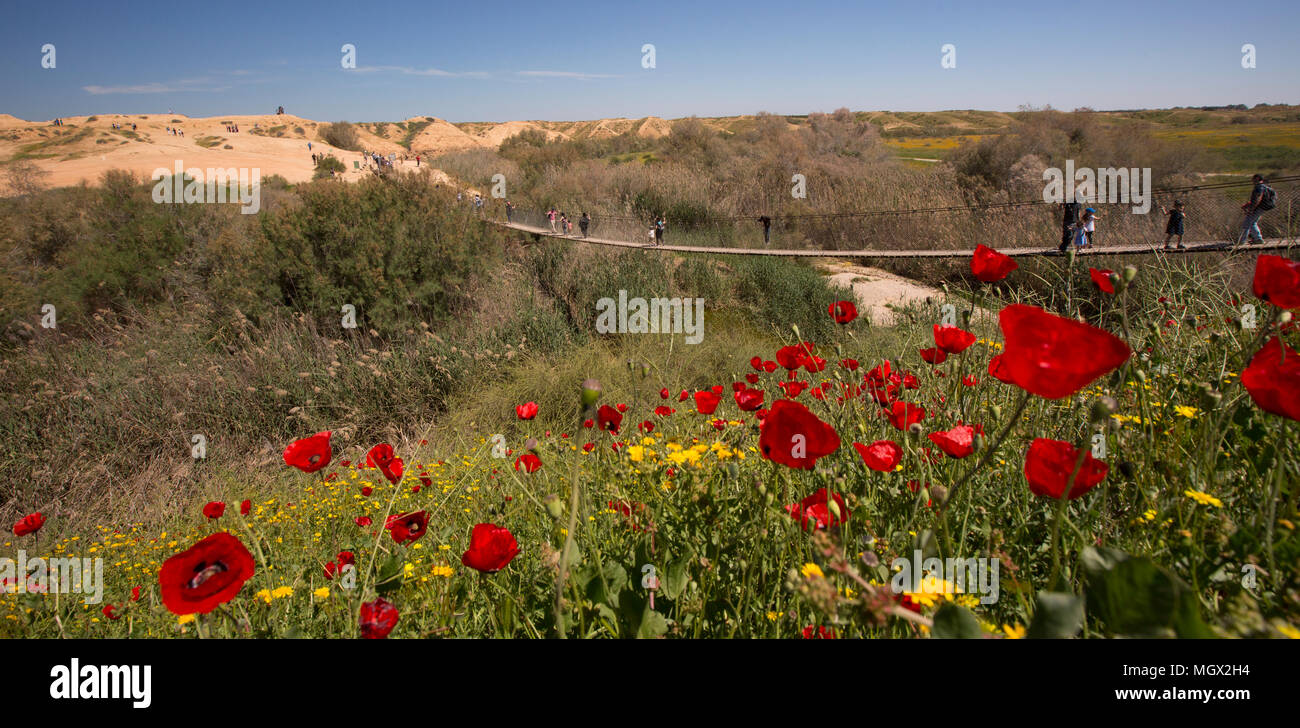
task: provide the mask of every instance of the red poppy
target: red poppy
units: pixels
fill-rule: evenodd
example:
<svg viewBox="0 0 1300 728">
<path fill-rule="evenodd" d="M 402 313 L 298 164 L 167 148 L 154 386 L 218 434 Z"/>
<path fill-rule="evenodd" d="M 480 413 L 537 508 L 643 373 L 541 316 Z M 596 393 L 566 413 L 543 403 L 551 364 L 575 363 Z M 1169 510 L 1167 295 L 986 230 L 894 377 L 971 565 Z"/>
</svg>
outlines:
<svg viewBox="0 0 1300 728">
<path fill-rule="evenodd" d="M 808 382 L 798 381 L 793 381 L 781 382 L 777 384 L 785 393 L 786 397 L 791 398 L 797 398 L 808 386 Z"/>
<path fill-rule="evenodd" d="M 504 568 L 519 552 L 517 541 L 513 535 L 507 528 L 488 523 L 479 523 L 472 530 L 469 549 L 465 551 L 462 557 L 462 565 L 484 573 L 494 573 Z"/>
<path fill-rule="evenodd" d="M 1249 364 L 1241 374 L 1241 382 L 1257 405 L 1265 411 L 1294 420 L 1300 421 L 1300 355 L 1275 336 L 1266 343 L 1252 358 Z"/>
<path fill-rule="evenodd" d="M 203 507 L 202 511 L 203 515 L 210 519 L 216 519 L 221 517 L 224 513 L 226 506 L 224 502 L 209 502 Z"/>
<path fill-rule="evenodd" d="M 426 511 L 419 511 L 403 514 L 390 515 L 385 523 L 385 529 L 389 531 L 394 541 L 398 543 L 405 543 L 412 542 L 422 537 L 427 529 L 428 515 Z"/>
<path fill-rule="evenodd" d="M 859 367 L 859 362 L 855 359 L 847 358 L 840 361 L 840 366 L 850 371 L 856 371 Z"/>
<path fill-rule="evenodd" d="M 1059 499 L 1074 472 L 1079 455 L 1083 454 L 1083 461 L 1068 495 L 1069 500 L 1076 499 L 1097 485 L 1107 475 L 1108 467 L 1104 462 L 1094 459 L 1087 450 L 1077 450 L 1068 442 L 1040 438 L 1036 438 L 1031 444 L 1025 459 L 1024 474 L 1029 483 L 1031 492 L 1039 496 Z"/>
<path fill-rule="evenodd" d="M 514 469 L 520 471 L 521 464 L 526 473 L 532 473 L 542 468 L 542 462 L 536 454 L 532 453 L 525 453 L 515 460 Z"/>
<path fill-rule="evenodd" d="M 395 484 L 399 482 L 402 478 L 404 468 L 402 459 L 394 456 L 394 449 L 387 442 L 375 446 L 367 453 L 366 466 L 378 468 L 389 482 Z"/>
<path fill-rule="evenodd" d="M 174 614 L 182 615 L 207 613 L 233 598 L 256 570 L 252 555 L 238 538 L 223 531 L 207 537 L 186 550 L 166 560 L 159 571 L 159 581 L 163 605 Z"/>
<path fill-rule="evenodd" d="M 758 374 L 754 372 L 752 372 L 745 375 L 745 381 L 752 385 L 759 382 L 760 378 Z"/>
<path fill-rule="evenodd" d="M 661 399 L 667 399 L 670 395 L 668 388 L 662 388 L 660 391 L 660 395 Z"/>
<path fill-rule="evenodd" d="M 102 614 L 107 618 L 114 621 L 119 620 L 121 615 L 115 614 L 115 611 L 118 607 L 109 603 L 102 608 Z"/>
<path fill-rule="evenodd" d="M 851 301 L 839 301 L 832 304 L 828 307 L 828 312 L 836 323 L 841 324 L 847 324 L 854 320 L 858 314 L 856 307 Z"/>
<path fill-rule="evenodd" d="M 823 371 L 826 367 L 827 363 L 826 359 L 810 354 L 804 359 L 804 367 L 807 371 L 815 373 Z"/>
<path fill-rule="evenodd" d="M 24 517 L 15 523 L 13 527 L 13 532 L 15 536 L 23 536 L 37 532 L 44 525 L 46 520 L 40 512 L 35 512 Z"/>
<path fill-rule="evenodd" d="M 941 349 L 936 347 L 919 349 L 920 357 L 930 364 L 935 365 L 943 363 L 949 355 Z"/>
<path fill-rule="evenodd" d="M 750 359 L 750 367 L 756 370 L 762 370 L 763 360 L 760 356 L 755 356 Z"/>
<path fill-rule="evenodd" d="M 371 525 L 373 521 L 370 517 L 366 516 L 355 517 L 354 522 L 360 527 L 366 527 Z"/>
<path fill-rule="evenodd" d="M 765 360 L 763 363 L 763 370 L 768 373 L 774 372 L 778 367 L 777 362 L 769 360 Z"/>
<path fill-rule="evenodd" d="M 827 489 L 823 487 L 813 494 L 805 498 L 796 504 L 791 504 L 785 507 L 793 519 L 800 520 L 803 530 L 807 530 L 811 519 L 816 530 L 823 530 L 829 527 L 834 527 L 848 520 L 851 514 L 841 494 L 835 492 L 832 496 L 839 514 L 838 518 L 831 510 L 828 503 Z"/>
<path fill-rule="evenodd" d="M 240 512 L 241 516 L 245 516 L 249 514 L 251 510 L 251 500 L 246 499 L 241 502 L 240 507 Z"/>
<path fill-rule="evenodd" d="M 698 391 L 694 394 L 694 398 L 697 410 L 701 414 L 713 414 L 721 400 L 719 395 L 709 390 Z"/>
<path fill-rule="evenodd" d="M 973 426 L 960 424 L 946 432 L 942 431 L 930 433 L 927 437 L 950 457 L 960 459 L 968 456 L 974 452 L 974 437 L 978 429 Z"/>
<path fill-rule="evenodd" d="M 621 412 L 614 408 L 607 405 L 602 405 L 597 412 L 597 422 L 600 429 L 617 434 L 620 428 L 622 420 L 622 416 Z"/>
<path fill-rule="evenodd" d="M 628 405 L 624 403 L 619 403 L 614 405 L 619 413 L 624 413 L 628 410 Z"/>
<path fill-rule="evenodd" d="M 638 424 L 638 428 L 643 432 L 647 434 L 651 433 L 655 428 L 655 424 L 648 420 L 646 420 Z"/>
<path fill-rule="evenodd" d="M 834 629 L 823 626 L 817 626 L 809 625 L 802 630 L 802 639 L 838 639 Z"/>
<path fill-rule="evenodd" d="M 661 405 L 655 408 L 654 413 L 658 416 L 664 417 L 669 416 L 675 413 L 677 411 L 675 409 L 670 407 Z"/>
<path fill-rule="evenodd" d="M 791 372 L 803 366 L 806 358 L 810 355 L 811 345 L 806 343 L 802 345 L 790 345 L 782 347 L 776 352 L 776 359 L 780 366 Z"/>
<path fill-rule="evenodd" d="M 885 413 L 893 426 L 899 430 L 907 430 L 910 426 L 923 420 L 926 415 L 925 409 L 919 405 L 896 401 L 891 406 Z"/>
<path fill-rule="evenodd" d="M 1253 282 L 1253 292 L 1259 298 L 1274 305 L 1287 309 L 1300 307 L 1300 262 L 1290 260 L 1279 256 L 1261 255 L 1257 259 Z"/>
<path fill-rule="evenodd" d="M 972 333 L 955 326 L 948 326 L 934 325 L 933 330 L 934 341 L 939 349 L 948 354 L 954 354 L 961 353 L 972 345 L 976 340 L 976 336 Z"/>
<path fill-rule="evenodd" d="M 331 431 L 324 431 L 307 438 L 297 440 L 286 447 L 283 453 L 285 463 L 306 473 L 313 473 L 325 467 L 330 461 L 332 457 L 332 451 L 330 445 Z"/>
<path fill-rule="evenodd" d="M 726 421 L 722 419 L 715 419 L 710 420 L 710 424 L 715 428 L 713 429 L 720 431 L 724 429 L 726 425 Z"/>
<path fill-rule="evenodd" d="M 690 396 L 686 390 L 681 390 L 678 396 L 678 401 L 681 402 L 686 401 Z"/>
<path fill-rule="evenodd" d="M 811 470 L 818 459 L 837 450 L 840 445 L 840 438 L 832 426 L 822 421 L 802 404 L 788 399 L 781 399 L 776 401 L 762 423 L 759 445 L 763 457 L 788 467 Z"/>
<path fill-rule="evenodd" d="M 134 586 L 132 589 L 131 601 L 135 602 L 140 600 L 141 594 L 141 586 Z"/>
<path fill-rule="evenodd" d="M 394 605 L 382 598 L 378 598 L 374 601 L 362 604 L 359 614 L 359 621 L 361 636 L 365 639 L 385 639 L 394 628 L 399 619 L 399 611 Z"/>
<path fill-rule="evenodd" d="M 355 555 L 349 551 L 341 551 L 336 555 L 336 559 L 340 567 L 347 565 L 355 565 Z"/>
<path fill-rule="evenodd" d="M 993 282 L 1003 279 L 1011 272 L 1017 269 L 1018 265 L 1013 259 L 994 250 L 980 243 L 973 253 L 970 263 L 971 272 L 979 280 L 985 282 Z"/>
<path fill-rule="evenodd" d="M 978 382 L 978 378 L 974 375 L 968 375 L 962 378 L 962 384 L 967 387 L 974 387 Z"/>
<path fill-rule="evenodd" d="M 530 401 L 516 406 L 515 409 L 518 419 L 523 420 L 531 420 L 537 415 L 539 408 L 535 402 Z"/>
<path fill-rule="evenodd" d="M 1012 304 L 1003 309 L 999 317 L 1005 340 L 1005 349 L 989 365 L 989 374 L 1044 398 L 1057 399 L 1072 395 L 1100 377 L 1116 369 L 1130 357 L 1131 351 L 1123 341 L 1106 331 L 1078 321 L 1050 314 L 1038 308 L 1022 304 Z"/>
<path fill-rule="evenodd" d="M 1100 291 L 1105 293 L 1114 294 L 1115 292 L 1114 286 L 1109 277 L 1115 272 L 1108 269 L 1101 269 L 1089 268 L 1089 274 L 1092 281 Z"/>
<path fill-rule="evenodd" d="M 594 443 L 588 442 L 583 445 L 582 449 L 586 452 L 591 452 L 594 448 Z"/>
<path fill-rule="evenodd" d="M 902 448 L 894 442 L 887 440 L 880 440 L 868 445 L 855 442 L 854 446 L 864 462 L 870 469 L 882 472 L 893 472 L 901 460 L 903 453 Z"/>
<path fill-rule="evenodd" d="M 734 398 L 740 410 L 748 412 L 756 410 L 762 406 L 764 399 L 764 394 L 763 390 L 746 388 L 734 393 Z"/>
</svg>

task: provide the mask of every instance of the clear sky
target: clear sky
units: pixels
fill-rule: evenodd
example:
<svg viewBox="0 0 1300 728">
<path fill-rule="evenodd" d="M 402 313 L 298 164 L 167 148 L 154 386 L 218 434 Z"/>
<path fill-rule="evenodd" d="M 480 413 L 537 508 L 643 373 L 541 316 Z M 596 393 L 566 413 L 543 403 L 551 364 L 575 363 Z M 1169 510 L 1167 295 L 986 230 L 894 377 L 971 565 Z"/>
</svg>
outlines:
<svg viewBox="0 0 1300 728">
<path fill-rule="evenodd" d="M 796 114 L 847 107 L 857 110 L 1015 109 L 1022 105 L 1107 109 L 1300 102 L 1300 2 L 1293 0 L 1146 2 L 862 2 L 609 0 L 605 2 L 280 2 L 148 2 L 141 0 L 6 3 L 0 20 L 0 112 L 34 120 L 98 113 L 182 113 L 194 116 L 272 113 L 280 104 L 290 113 L 317 120 L 392 121 L 425 114 L 457 121 L 554 120 L 737 115 L 761 111 Z M 941 46 L 955 45 L 956 69 L 941 69 Z M 342 45 L 356 46 L 356 69 L 342 69 Z M 1256 47 L 1256 69 L 1242 69 L 1242 45 Z M 54 43 L 56 68 L 41 68 L 42 47 Z M 642 68 L 644 44 L 655 46 L 655 69 Z"/>
</svg>

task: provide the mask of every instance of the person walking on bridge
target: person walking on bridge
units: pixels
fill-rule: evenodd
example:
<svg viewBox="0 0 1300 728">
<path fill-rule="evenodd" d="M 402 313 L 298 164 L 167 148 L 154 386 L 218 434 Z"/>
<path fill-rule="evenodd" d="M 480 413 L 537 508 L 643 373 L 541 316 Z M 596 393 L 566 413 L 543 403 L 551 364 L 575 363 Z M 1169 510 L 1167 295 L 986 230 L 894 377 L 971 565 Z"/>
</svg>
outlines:
<svg viewBox="0 0 1300 728">
<path fill-rule="evenodd" d="M 1276 205 L 1276 192 L 1266 184 L 1264 177 L 1257 173 L 1252 176 L 1253 187 L 1250 200 L 1241 206 L 1245 216 L 1237 244 L 1247 243 L 1251 244 L 1263 242 L 1263 237 L 1258 222 L 1264 211 L 1273 210 Z"/>
<path fill-rule="evenodd" d="M 549 223 L 550 231 L 553 233 L 557 232 L 556 227 L 556 211 L 553 206 L 547 211 L 546 217 Z"/>
<path fill-rule="evenodd" d="M 505 204 L 506 219 L 507 223 L 511 223 L 513 214 L 514 208 L 513 204 L 507 200 Z"/>
<path fill-rule="evenodd" d="M 655 236 L 655 245 L 661 245 L 663 244 L 666 225 L 666 221 L 662 215 L 657 216 L 654 224 Z"/>
<path fill-rule="evenodd" d="M 1075 229 L 1079 221 L 1080 208 L 1081 206 L 1079 202 L 1075 201 L 1073 202 L 1063 202 L 1062 235 L 1059 251 L 1064 253 L 1074 237 Z"/>
<path fill-rule="evenodd" d="M 763 229 L 764 246 L 770 245 L 771 217 L 764 215 L 757 218 L 762 225 Z"/>
<path fill-rule="evenodd" d="M 591 219 L 587 213 L 583 211 L 579 219 L 579 226 L 582 238 L 586 238 L 588 235 L 588 230 Z"/>
</svg>

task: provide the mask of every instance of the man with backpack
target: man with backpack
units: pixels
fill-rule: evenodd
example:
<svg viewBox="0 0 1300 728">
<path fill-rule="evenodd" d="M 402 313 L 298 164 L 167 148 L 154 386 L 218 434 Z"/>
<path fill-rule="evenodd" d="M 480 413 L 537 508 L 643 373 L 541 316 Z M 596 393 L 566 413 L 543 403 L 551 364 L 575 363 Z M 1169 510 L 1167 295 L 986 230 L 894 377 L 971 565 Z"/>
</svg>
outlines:
<svg viewBox="0 0 1300 728">
<path fill-rule="evenodd" d="M 1263 243 L 1263 238 L 1258 222 L 1263 212 L 1274 209 L 1276 205 L 1276 191 L 1266 184 L 1263 176 L 1257 173 L 1251 177 L 1254 184 L 1249 202 L 1242 205 L 1242 209 L 1245 214 L 1241 233 L 1237 242 L 1239 245 L 1243 243 Z"/>
</svg>

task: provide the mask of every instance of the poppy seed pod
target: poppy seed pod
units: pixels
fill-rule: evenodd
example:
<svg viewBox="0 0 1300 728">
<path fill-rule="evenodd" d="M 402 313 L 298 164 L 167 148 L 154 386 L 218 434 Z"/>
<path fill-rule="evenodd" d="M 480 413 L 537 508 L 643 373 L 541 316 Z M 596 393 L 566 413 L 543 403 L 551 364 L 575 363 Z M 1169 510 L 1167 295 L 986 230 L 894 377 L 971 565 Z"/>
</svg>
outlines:
<svg viewBox="0 0 1300 728">
<path fill-rule="evenodd" d="M 948 495 L 948 489 L 944 486 L 936 484 L 931 486 L 929 490 L 930 494 L 934 501 L 941 505 L 946 502 Z"/>
<path fill-rule="evenodd" d="M 908 433 L 914 436 L 918 436 L 922 434 L 923 430 L 922 426 L 918 423 L 912 423 L 908 428 Z"/>
</svg>

